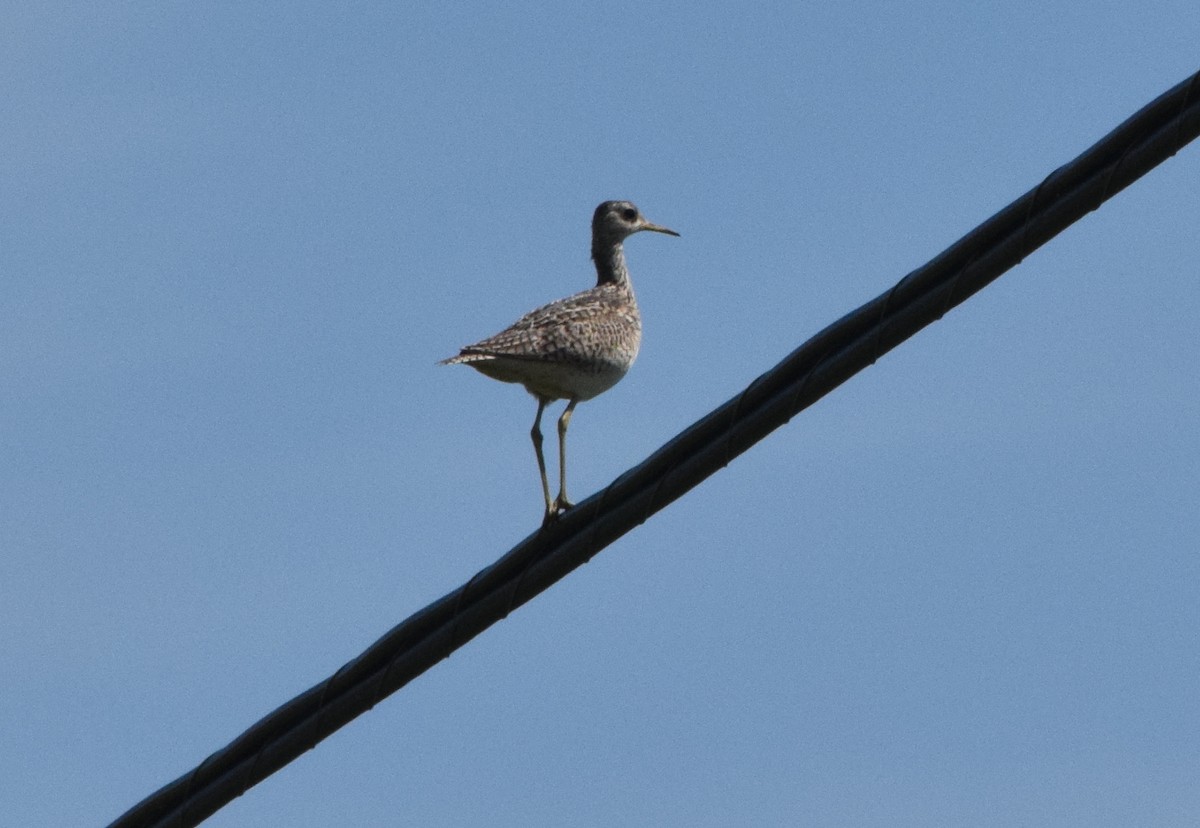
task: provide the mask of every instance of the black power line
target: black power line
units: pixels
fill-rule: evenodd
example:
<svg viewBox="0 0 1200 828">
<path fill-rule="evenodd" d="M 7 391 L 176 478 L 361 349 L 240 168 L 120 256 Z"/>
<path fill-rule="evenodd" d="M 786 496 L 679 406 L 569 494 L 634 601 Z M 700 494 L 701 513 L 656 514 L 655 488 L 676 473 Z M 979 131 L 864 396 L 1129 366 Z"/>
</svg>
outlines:
<svg viewBox="0 0 1200 828">
<path fill-rule="evenodd" d="M 647 459 L 542 531 L 533 534 L 459 588 L 411 616 L 329 678 L 278 708 L 187 774 L 156 791 L 116 820 L 109 828 L 192 827 L 324 739 L 582 564 L 602 549 L 701 482 L 800 411 L 986 286 L 1051 238 L 1179 150 L 1200 133 L 1200 76 L 1199 72 L 1144 107 L 1099 142 L 883 294 L 830 325 L 754 381 L 745 390 L 682 432 Z"/>
</svg>

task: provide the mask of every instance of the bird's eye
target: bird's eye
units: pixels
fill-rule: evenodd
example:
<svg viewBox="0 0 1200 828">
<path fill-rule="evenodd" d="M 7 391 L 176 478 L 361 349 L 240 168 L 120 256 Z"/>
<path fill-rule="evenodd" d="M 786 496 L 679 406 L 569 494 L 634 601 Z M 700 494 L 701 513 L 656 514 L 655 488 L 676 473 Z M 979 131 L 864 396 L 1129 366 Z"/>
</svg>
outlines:
<svg viewBox="0 0 1200 828">
<path fill-rule="evenodd" d="M 627 221 L 633 222 L 637 217 L 637 211 L 632 208 L 624 208 L 621 212 L 622 217 Z"/>
</svg>

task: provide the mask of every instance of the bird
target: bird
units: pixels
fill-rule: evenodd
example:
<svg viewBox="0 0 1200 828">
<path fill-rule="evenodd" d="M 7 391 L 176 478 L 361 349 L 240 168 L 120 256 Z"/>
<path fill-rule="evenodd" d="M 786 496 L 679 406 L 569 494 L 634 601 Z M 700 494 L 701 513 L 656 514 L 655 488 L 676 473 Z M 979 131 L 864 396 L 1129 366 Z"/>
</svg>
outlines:
<svg viewBox="0 0 1200 828">
<path fill-rule="evenodd" d="M 566 434 L 575 406 L 610 389 L 625 376 L 638 354 L 643 328 L 622 245 L 628 237 L 643 230 L 679 237 L 675 231 L 648 221 L 631 201 L 605 201 L 595 209 L 592 221 L 591 257 L 596 269 L 596 286 L 537 308 L 497 334 L 462 348 L 459 353 L 438 364 L 466 364 L 488 377 L 505 382 L 521 384 L 537 401 L 537 413 L 530 433 L 538 465 L 545 508 L 543 527 L 574 505 L 567 496 Z M 541 420 L 548 403 L 564 399 L 568 402 L 557 424 L 559 453 L 559 493 L 552 501 L 543 451 Z"/>
</svg>

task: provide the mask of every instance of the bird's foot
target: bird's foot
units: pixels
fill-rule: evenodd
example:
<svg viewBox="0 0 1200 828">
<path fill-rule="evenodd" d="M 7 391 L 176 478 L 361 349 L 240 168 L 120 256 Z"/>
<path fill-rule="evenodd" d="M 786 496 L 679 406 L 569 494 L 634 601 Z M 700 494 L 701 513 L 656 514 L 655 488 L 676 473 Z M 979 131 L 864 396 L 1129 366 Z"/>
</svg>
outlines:
<svg viewBox="0 0 1200 828">
<path fill-rule="evenodd" d="M 555 521 L 564 513 L 576 505 L 564 497 L 560 495 L 545 513 L 542 524 L 544 528 Z"/>
</svg>

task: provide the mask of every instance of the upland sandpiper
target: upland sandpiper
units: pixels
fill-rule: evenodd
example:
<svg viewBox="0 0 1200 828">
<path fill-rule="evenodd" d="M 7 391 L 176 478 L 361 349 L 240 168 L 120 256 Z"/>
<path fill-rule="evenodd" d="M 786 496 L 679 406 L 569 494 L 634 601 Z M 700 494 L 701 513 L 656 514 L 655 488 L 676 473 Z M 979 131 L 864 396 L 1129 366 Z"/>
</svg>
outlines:
<svg viewBox="0 0 1200 828">
<path fill-rule="evenodd" d="M 493 379 L 522 384 L 539 402 L 531 434 L 539 469 L 545 504 L 544 522 L 548 522 L 573 505 L 566 494 L 566 432 L 576 404 L 593 398 L 614 386 L 625 375 L 638 353 L 641 337 L 641 319 L 624 257 L 623 242 L 628 236 L 644 230 L 679 236 L 677 232 L 647 221 L 629 201 L 606 201 L 596 208 L 592 223 L 592 256 L 598 276 L 595 287 L 535 309 L 498 334 L 463 348 L 457 356 L 443 360 L 441 364 L 466 364 Z M 558 421 L 560 487 L 557 498 L 551 499 L 542 444 L 540 422 L 547 403 L 561 398 L 569 401 Z"/>
</svg>

